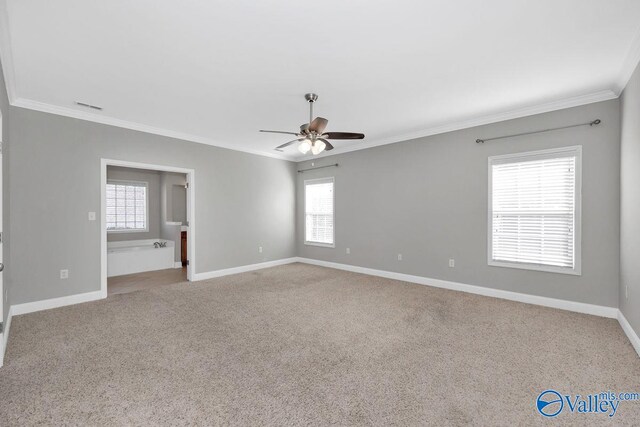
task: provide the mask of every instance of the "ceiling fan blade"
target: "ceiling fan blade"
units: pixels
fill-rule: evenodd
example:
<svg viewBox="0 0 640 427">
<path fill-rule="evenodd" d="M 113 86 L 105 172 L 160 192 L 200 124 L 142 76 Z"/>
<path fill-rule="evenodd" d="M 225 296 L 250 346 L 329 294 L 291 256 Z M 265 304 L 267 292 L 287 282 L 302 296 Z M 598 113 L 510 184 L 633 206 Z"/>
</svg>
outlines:
<svg viewBox="0 0 640 427">
<path fill-rule="evenodd" d="M 328 121 L 327 119 L 320 117 L 316 117 L 309 125 L 309 131 L 313 131 L 317 133 L 318 134 L 322 134 L 327 125 Z"/>
<path fill-rule="evenodd" d="M 361 133 L 339 132 L 328 132 L 323 135 L 323 137 L 330 139 L 336 139 L 351 140 L 362 139 L 366 136 L 365 135 Z"/>
<path fill-rule="evenodd" d="M 259 132 L 268 133 L 288 134 L 292 135 L 299 136 L 299 134 L 294 132 L 281 131 L 267 130 L 259 130 Z"/>
<path fill-rule="evenodd" d="M 329 151 L 335 148 L 334 147 L 334 146 L 327 140 L 323 138 L 318 138 L 318 140 L 323 141 L 325 143 L 326 147 L 325 146 L 325 151 Z"/>
<path fill-rule="evenodd" d="M 283 148 L 300 141 L 302 141 L 306 138 L 298 138 L 283 144 L 275 148 L 275 150 L 279 150 L 279 151 Z"/>
</svg>

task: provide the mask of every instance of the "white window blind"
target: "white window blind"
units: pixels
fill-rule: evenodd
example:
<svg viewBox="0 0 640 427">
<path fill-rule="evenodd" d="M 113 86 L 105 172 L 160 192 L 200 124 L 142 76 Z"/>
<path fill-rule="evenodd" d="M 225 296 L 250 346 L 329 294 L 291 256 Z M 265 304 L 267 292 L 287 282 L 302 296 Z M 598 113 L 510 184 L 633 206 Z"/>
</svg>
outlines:
<svg viewBox="0 0 640 427">
<path fill-rule="evenodd" d="M 106 194 L 106 222 L 108 231 L 148 231 L 147 216 L 147 183 L 124 182 L 111 181 L 107 183 Z"/>
<path fill-rule="evenodd" d="M 329 246 L 334 246 L 334 182 L 333 178 L 326 178 L 328 179 L 312 180 L 305 181 L 305 243 Z"/>
<path fill-rule="evenodd" d="M 490 158 L 490 244 L 489 263 L 493 265 L 506 266 L 579 274 L 579 221 L 580 217 L 579 194 L 580 146 L 566 149 L 551 150 Z"/>
</svg>

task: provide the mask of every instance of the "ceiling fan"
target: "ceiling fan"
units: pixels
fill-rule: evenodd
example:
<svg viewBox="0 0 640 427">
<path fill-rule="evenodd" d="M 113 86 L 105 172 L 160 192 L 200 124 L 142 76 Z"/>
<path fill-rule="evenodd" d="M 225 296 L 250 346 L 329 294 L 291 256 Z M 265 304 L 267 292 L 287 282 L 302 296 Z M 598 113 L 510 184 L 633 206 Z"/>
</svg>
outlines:
<svg viewBox="0 0 640 427">
<path fill-rule="evenodd" d="M 309 102 L 310 110 L 310 122 L 301 125 L 299 133 L 283 131 L 260 130 L 260 132 L 295 135 L 297 138 L 281 145 L 274 149 L 278 151 L 283 151 L 282 149 L 297 142 L 301 142 L 298 146 L 299 151 L 304 154 L 311 151 L 314 156 L 324 151 L 333 150 L 334 146 L 327 139 L 346 140 L 364 139 L 365 135 L 361 133 L 337 132 L 324 132 L 328 122 L 327 119 L 320 117 L 313 118 L 313 103 L 318 99 L 318 95 L 313 93 L 307 93 L 304 98 Z"/>
</svg>

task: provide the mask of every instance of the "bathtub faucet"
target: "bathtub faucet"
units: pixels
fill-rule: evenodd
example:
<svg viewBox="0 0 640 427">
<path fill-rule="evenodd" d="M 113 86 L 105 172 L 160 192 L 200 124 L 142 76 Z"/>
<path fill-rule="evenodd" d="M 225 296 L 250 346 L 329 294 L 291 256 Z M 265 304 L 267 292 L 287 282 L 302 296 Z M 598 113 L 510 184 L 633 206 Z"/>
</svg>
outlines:
<svg viewBox="0 0 640 427">
<path fill-rule="evenodd" d="M 157 241 L 159 242 L 154 242 L 154 247 L 157 248 L 162 248 L 167 246 L 167 242 L 161 242 Z"/>
</svg>

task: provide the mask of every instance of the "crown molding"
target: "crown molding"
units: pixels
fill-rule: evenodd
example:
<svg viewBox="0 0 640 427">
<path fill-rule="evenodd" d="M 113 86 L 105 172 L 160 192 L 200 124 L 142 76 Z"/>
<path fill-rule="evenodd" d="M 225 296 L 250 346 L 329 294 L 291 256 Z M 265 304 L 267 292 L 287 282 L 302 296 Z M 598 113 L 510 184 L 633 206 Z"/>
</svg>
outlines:
<svg viewBox="0 0 640 427">
<path fill-rule="evenodd" d="M 374 147 L 416 139 L 479 126 L 550 112 L 574 107 L 618 98 L 619 94 L 612 90 L 603 90 L 588 94 L 521 108 L 489 115 L 439 125 L 418 131 L 385 138 L 376 139 L 354 144 L 348 147 L 341 147 L 317 156 L 308 155 L 296 158 L 296 162 L 301 162 Z"/>
<path fill-rule="evenodd" d="M 640 27 L 639 27 L 623 63 L 616 85 L 616 91 L 619 96 L 625 88 L 635 70 L 640 62 Z"/>
<path fill-rule="evenodd" d="M 243 149 L 233 145 L 204 137 L 143 124 L 114 118 L 99 114 L 91 113 L 22 98 L 14 99 L 11 105 L 22 108 L 79 119 L 122 128 L 173 138 L 186 141 L 200 143 L 221 148 L 288 161 L 296 161 L 291 156 L 255 150 Z"/>
<path fill-rule="evenodd" d="M 99 114 L 81 111 L 71 108 L 54 105 L 19 97 L 16 91 L 16 78 L 14 68 L 7 4 L 7 0 L 0 0 L 0 56 L 9 102 L 14 106 L 119 127 L 218 147 L 267 157 L 296 162 L 300 162 L 410 140 L 449 132 L 573 107 L 617 98 L 622 92 L 640 60 L 640 27 L 638 30 L 625 59 L 621 70 L 612 90 L 604 90 L 588 94 L 484 116 L 455 121 L 431 127 L 418 131 L 382 138 L 377 138 L 335 149 L 317 156 L 308 155 L 300 156 L 275 152 L 243 149 L 228 143 L 209 138 L 114 118 Z"/>
<path fill-rule="evenodd" d="M 370 140 L 345 147 L 335 149 L 319 156 L 306 155 L 301 157 L 263 151 L 242 149 L 232 145 L 208 138 L 113 118 L 99 114 L 82 111 L 71 108 L 58 106 L 22 98 L 18 98 L 10 102 L 12 106 L 53 114 L 154 134 L 192 142 L 200 143 L 241 152 L 295 162 L 300 162 L 395 143 L 416 139 L 508 120 L 530 116 L 617 98 L 619 94 L 612 90 L 604 90 L 593 93 L 489 115 L 440 125 L 415 132 L 400 134 L 396 136 Z"/>
<path fill-rule="evenodd" d="M 18 97 L 16 90 L 16 83 L 9 22 L 9 18 L 6 0 L 0 0 L 0 58 L 9 102 L 12 106 L 99 123 L 182 140 L 210 145 L 218 147 L 282 160 L 295 161 L 294 157 L 283 154 L 254 150 L 242 149 L 227 143 L 221 142 L 213 139 L 176 131 L 160 128 L 139 123 L 122 120 L 98 114 L 75 110 L 71 108 L 58 106 L 28 99 Z"/>
</svg>

